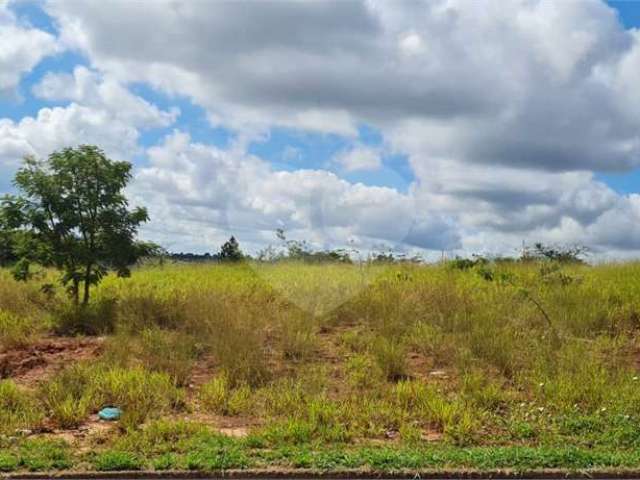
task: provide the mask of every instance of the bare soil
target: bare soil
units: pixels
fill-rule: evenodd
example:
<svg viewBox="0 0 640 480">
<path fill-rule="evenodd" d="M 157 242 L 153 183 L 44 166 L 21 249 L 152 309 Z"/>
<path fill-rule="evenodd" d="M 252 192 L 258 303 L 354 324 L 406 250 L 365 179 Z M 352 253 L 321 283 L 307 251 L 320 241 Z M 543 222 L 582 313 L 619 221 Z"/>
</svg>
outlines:
<svg viewBox="0 0 640 480">
<path fill-rule="evenodd" d="M 0 354 L 0 379 L 9 378 L 13 379 L 16 383 L 24 386 L 31 387 L 48 378 L 65 366 L 72 363 L 97 357 L 100 353 L 105 339 L 101 337 L 74 337 L 70 338 L 54 337 L 48 337 L 22 348 L 14 349 Z"/>
</svg>

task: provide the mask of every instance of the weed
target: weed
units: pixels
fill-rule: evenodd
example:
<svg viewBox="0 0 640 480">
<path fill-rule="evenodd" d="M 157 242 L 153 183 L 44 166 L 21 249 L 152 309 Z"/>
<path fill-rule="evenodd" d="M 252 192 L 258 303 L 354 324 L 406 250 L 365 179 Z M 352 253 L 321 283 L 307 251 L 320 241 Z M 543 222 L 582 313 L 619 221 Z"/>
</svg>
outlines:
<svg viewBox="0 0 640 480">
<path fill-rule="evenodd" d="M 224 415 L 236 415 L 247 412 L 251 406 L 251 390 L 245 385 L 238 386 L 234 388 L 230 388 L 230 384 L 225 375 L 221 375 L 216 377 L 201 387 L 200 392 L 200 401 L 204 407 L 216 413 Z"/>
<path fill-rule="evenodd" d="M 285 359 L 296 361 L 300 361 L 310 358 L 313 354 L 316 348 L 316 338 L 314 330 L 314 322 L 310 319 L 303 315 L 298 315 L 286 318 L 282 321 L 281 332 L 281 346 Z"/>
<path fill-rule="evenodd" d="M 140 368 L 127 369 L 113 368 L 101 372 L 92 379 L 90 394 L 94 406 L 115 405 L 124 410 L 120 423 L 126 427 L 137 426 L 146 420 L 180 406 L 183 400 L 181 391 L 176 388 L 170 377 L 166 373 L 150 372 Z"/>
<path fill-rule="evenodd" d="M 61 428 L 74 428 L 80 425 L 86 418 L 89 412 L 92 401 L 89 389 L 95 372 L 86 364 L 76 364 L 65 369 L 41 386 L 39 395 L 52 421 Z"/>
<path fill-rule="evenodd" d="M 352 356 L 347 362 L 346 367 L 346 377 L 347 381 L 352 388 L 362 391 L 367 390 L 373 390 L 379 387 L 384 379 L 384 374 L 382 370 L 370 355 L 361 354 Z"/>
<path fill-rule="evenodd" d="M 32 429 L 40 424 L 43 419 L 43 412 L 35 400 L 28 392 L 22 390 L 10 379 L 0 380 L 0 433 L 11 434 L 18 429 Z"/>
<path fill-rule="evenodd" d="M 140 470 L 143 466 L 142 462 L 136 455 L 128 452 L 108 450 L 97 454 L 93 460 L 93 464 L 96 470 L 101 471 L 117 471 Z"/>
<path fill-rule="evenodd" d="M 194 337 L 186 333 L 166 330 L 162 330 L 156 327 L 143 329 L 138 335 L 122 332 L 110 339 L 105 350 L 104 357 L 106 362 L 126 367 L 143 367 L 150 371 L 167 373 L 177 386 L 183 386 L 187 384 L 191 374 L 191 370 L 199 352 L 198 345 Z"/>
<path fill-rule="evenodd" d="M 32 342 L 38 329 L 38 324 L 32 318 L 18 315 L 5 310 L 0 309 L 0 351 L 23 347 Z"/>
<path fill-rule="evenodd" d="M 54 331 L 59 335 L 100 335 L 114 332 L 116 319 L 116 300 L 108 298 L 103 298 L 88 305 L 81 305 L 63 304 L 59 306 L 54 310 L 53 315 Z"/>
<path fill-rule="evenodd" d="M 399 341 L 395 341 L 384 337 L 379 337 L 373 346 L 373 355 L 379 367 L 387 379 L 391 381 L 396 381 L 407 377 L 407 363 L 406 359 L 407 351 L 406 346 Z"/>
</svg>

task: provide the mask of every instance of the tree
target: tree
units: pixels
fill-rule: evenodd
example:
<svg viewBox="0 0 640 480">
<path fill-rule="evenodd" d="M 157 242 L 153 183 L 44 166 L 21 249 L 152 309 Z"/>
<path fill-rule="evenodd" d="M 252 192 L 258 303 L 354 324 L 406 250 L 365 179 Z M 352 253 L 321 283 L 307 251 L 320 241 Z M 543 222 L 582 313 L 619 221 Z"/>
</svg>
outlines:
<svg viewBox="0 0 640 480">
<path fill-rule="evenodd" d="M 585 263 L 582 257 L 588 255 L 588 247 L 577 245 L 562 246 L 564 245 L 547 245 L 539 242 L 534 244 L 533 248 L 524 248 L 521 258 L 523 261 L 538 260 L 546 260 L 561 263 L 575 263 L 580 264 Z"/>
<path fill-rule="evenodd" d="M 0 266 L 5 266 L 13 264 L 18 260 L 14 252 L 15 246 L 14 234 L 9 230 L 5 230 L 0 227 Z"/>
<path fill-rule="evenodd" d="M 157 247 L 153 244 L 136 241 L 138 227 L 148 220 L 147 210 L 141 207 L 130 209 L 123 191 L 131 177 L 131 163 L 111 160 L 96 146 L 82 145 L 76 148 L 68 148 L 52 153 L 45 162 L 30 156 L 25 157 L 23 165 L 15 175 L 14 184 L 20 192 L 18 196 L 5 195 L 0 206 L 3 232 L 13 232 L 13 252 L 17 259 L 14 269 L 14 276 L 19 279 L 29 278 L 29 269 L 32 263 L 59 268 L 62 272 L 61 283 L 66 287 L 76 305 L 80 303 L 81 289 L 83 306 L 89 303 L 91 285 L 96 286 L 111 269 L 120 277 L 130 276 L 129 267 L 142 257 L 153 253 Z"/>
<path fill-rule="evenodd" d="M 244 256 L 235 237 L 231 236 L 229 240 L 222 245 L 218 256 L 221 261 L 234 262 L 243 260 Z"/>
</svg>

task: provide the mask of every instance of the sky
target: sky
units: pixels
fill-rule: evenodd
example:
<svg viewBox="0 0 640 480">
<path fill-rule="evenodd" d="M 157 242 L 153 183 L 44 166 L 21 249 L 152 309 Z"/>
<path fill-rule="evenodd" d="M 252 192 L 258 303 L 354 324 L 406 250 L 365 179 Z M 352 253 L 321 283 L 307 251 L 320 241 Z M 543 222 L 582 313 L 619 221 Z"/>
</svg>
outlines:
<svg viewBox="0 0 640 480">
<path fill-rule="evenodd" d="M 132 204 L 147 206 L 151 219 L 140 235 L 173 251 L 214 252 L 232 234 L 249 253 L 277 243 L 275 229 L 284 229 L 288 238 L 308 241 L 316 248 L 350 248 L 362 251 L 394 250 L 438 259 L 440 255 L 513 254 L 525 244 L 586 245 L 598 259 L 637 258 L 640 247 L 640 2 L 500 0 L 493 1 L 445 0 L 223 1 L 0 1 L 0 193 L 13 192 L 11 180 L 24 154 L 45 158 L 56 149 L 83 144 L 98 144 L 110 158 L 133 162 L 135 175 L 127 191 Z"/>
</svg>

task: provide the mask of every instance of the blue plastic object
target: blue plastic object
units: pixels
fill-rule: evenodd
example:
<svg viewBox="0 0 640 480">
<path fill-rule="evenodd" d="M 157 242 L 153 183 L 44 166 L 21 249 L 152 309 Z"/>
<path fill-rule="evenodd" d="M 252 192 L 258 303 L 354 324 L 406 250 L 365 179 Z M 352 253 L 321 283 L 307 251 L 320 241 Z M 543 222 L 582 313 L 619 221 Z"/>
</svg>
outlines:
<svg viewBox="0 0 640 480">
<path fill-rule="evenodd" d="M 122 414 L 121 408 L 113 407 L 106 407 L 102 409 L 98 412 L 99 418 L 106 421 L 114 421 L 119 419 Z"/>
</svg>

